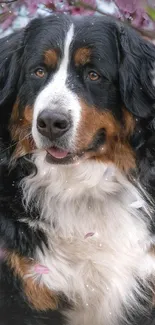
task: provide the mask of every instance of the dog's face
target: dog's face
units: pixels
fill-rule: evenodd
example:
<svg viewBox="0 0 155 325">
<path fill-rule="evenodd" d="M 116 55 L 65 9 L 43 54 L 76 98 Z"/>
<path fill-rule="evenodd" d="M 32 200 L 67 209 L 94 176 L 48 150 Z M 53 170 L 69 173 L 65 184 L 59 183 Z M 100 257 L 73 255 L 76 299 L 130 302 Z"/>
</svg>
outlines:
<svg viewBox="0 0 155 325">
<path fill-rule="evenodd" d="M 12 140 L 18 143 L 14 152 L 16 158 L 34 150 L 47 150 L 46 158 L 49 163 L 62 164 L 71 164 L 83 159 L 92 159 L 114 163 L 119 167 L 125 170 L 135 167 L 135 153 L 131 144 L 131 140 L 136 131 L 137 125 L 137 119 L 146 119 L 153 115 L 155 95 L 155 91 L 151 78 L 151 71 L 155 57 L 154 46 L 141 39 L 139 35 L 128 27 L 124 27 L 111 19 L 95 17 L 73 20 L 66 16 L 53 15 L 47 18 L 35 20 L 24 31 L 8 40 L 11 44 L 10 56 L 3 64 L 2 80 L 4 85 L 1 91 L 1 104 L 7 111 L 7 101 L 11 107 L 9 122 L 9 128 Z M 1 50 L 0 56 L 8 55 L 6 49 Z"/>
</svg>

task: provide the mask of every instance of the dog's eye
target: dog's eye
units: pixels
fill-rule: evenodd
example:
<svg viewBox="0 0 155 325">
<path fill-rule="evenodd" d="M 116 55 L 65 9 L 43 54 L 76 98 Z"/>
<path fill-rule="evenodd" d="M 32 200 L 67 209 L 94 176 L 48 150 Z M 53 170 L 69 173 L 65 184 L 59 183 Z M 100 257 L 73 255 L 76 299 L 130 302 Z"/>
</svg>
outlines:
<svg viewBox="0 0 155 325">
<path fill-rule="evenodd" d="M 100 79 L 100 75 L 96 72 L 92 70 L 93 71 L 89 71 L 88 76 L 91 81 L 96 81 Z"/>
<path fill-rule="evenodd" d="M 35 70 L 35 75 L 40 78 L 43 78 L 45 75 L 45 70 L 43 68 L 39 68 Z"/>
</svg>

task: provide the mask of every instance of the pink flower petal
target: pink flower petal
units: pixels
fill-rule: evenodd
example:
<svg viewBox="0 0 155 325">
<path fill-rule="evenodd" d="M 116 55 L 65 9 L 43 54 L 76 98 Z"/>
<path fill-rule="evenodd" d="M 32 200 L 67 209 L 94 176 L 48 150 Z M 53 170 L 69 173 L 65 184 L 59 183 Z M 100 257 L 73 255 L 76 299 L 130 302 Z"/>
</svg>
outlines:
<svg viewBox="0 0 155 325">
<path fill-rule="evenodd" d="M 48 274 L 49 273 L 49 269 L 46 267 L 42 265 L 38 264 L 37 263 L 34 267 L 35 272 L 39 274 Z"/>
<path fill-rule="evenodd" d="M 123 11 L 128 12 L 131 14 L 135 12 L 135 11 L 139 5 L 140 4 L 140 0 L 115 0 L 115 2 L 119 8 L 119 9 Z"/>
<path fill-rule="evenodd" d="M 96 233 L 92 232 L 87 233 L 84 237 L 84 239 L 87 239 L 89 237 L 95 236 L 93 235 Z"/>
</svg>

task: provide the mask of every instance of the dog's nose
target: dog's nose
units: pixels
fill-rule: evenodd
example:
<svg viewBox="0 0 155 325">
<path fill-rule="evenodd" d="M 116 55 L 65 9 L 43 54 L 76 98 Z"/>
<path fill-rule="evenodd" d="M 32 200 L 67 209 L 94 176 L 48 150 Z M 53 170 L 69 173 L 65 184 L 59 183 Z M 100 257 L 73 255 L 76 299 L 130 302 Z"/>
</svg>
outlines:
<svg viewBox="0 0 155 325">
<path fill-rule="evenodd" d="M 45 109 L 47 110 L 43 110 L 39 115 L 37 119 L 37 128 L 40 133 L 44 136 L 45 136 L 51 140 L 55 140 L 55 139 L 60 137 L 65 133 L 68 131 L 71 126 L 71 123 L 70 116 L 67 114 L 55 111 L 49 110 Z"/>
</svg>

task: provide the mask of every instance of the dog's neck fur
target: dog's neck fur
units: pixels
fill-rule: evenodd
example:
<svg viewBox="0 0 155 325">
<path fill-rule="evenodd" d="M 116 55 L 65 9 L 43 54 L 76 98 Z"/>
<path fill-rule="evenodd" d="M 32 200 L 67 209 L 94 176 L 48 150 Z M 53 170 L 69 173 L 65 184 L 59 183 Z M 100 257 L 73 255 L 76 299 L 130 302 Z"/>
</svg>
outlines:
<svg viewBox="0 0 155 325">
<path fill-rule="evenodd" d="M 74 324 L 92 325 L 105 324 L 120 324 L 121 306 L 131 307 L 139 305 L 134 294 L 143 295 L 136 278 L 140 277 L 142 283 L 146 284 L 148 279 L 155 268 L 154 260 L 149 252 L 153 241 L 149 232 L 149 222 L 150 218 L 147 206 L 138 189 L 119 171 L 113 166 L 95 162 L 84 162 L 70 166 L 56 166 L 48 164 L 45 160 L 45 153 L 33 156 L 37 169 L 37 174 L 26 178 L 23 184 L 24 198 L 27 206 L 33 201 L 40 212 L 40 220 L 31 220 L 30 225 L 34 227 L 41 227 L 47 234 L 49 249 L 43 246 L 44 254 L 37 248 L 35 258 L 42 264 L 46 265 L 50 270 L 49 275 L 42 275 L 42 281 L 52 290 L 65 294 L 70 301 L 76 302 L 78 310 L 78 318 L 72 311 L 68 316 L 72 325 L 72 319 L 77 319 Z"/>
</svg>

